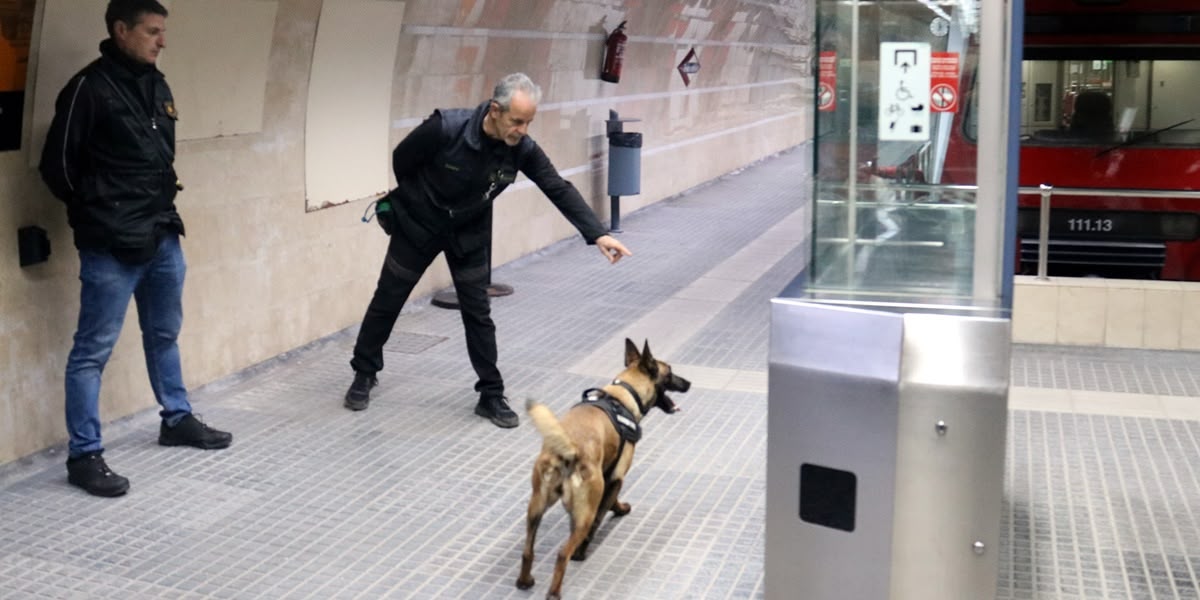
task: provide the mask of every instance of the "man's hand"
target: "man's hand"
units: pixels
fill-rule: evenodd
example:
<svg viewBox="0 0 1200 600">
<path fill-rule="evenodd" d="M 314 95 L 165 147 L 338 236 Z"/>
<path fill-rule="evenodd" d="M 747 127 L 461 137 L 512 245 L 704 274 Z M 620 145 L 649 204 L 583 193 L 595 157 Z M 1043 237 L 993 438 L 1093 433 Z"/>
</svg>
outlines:
<svg viewBox="0 0 1200 600">
<path fill-rule="evenodd" d="M 609 261 L 614 264 L 620 260 L 623 256 L 630 256 L 633 254 L 619 241 L 610 235 L 603 235 L 595 240 L 595 244 Z"/>
</svg>

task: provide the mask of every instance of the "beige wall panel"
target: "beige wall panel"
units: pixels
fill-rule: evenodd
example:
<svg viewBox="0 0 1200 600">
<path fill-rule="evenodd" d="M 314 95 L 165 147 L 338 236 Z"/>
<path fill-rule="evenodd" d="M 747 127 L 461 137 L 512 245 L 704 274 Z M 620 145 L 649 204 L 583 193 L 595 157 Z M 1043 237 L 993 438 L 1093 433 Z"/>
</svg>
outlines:
<svg viewBox="0 0 1200 600">
<path fill-rule="evenodd" d="M 160 61 L 160 68 L 166 75 L 180 113 L 176 134 L 179 140 L 197 139 L 257 132 L 262 129 L 268 59 L 271 47 L 271 37 L 265 33 L 273 31 L 278 2 L 274 0 L 188 0 L 173 2 L 169 8 L 167 47 Z"/>
<path fill-rule="evenodd" d="M 323 5 L 317 31 L 308 95 L 308 108 L 305 134 L 306 196 L 309 209 L 313 209 L 381 194 L 389 188 L 390 154 L 388 130 L 394 62 L 405 3 L 388 0 L 330 0 Z"/>
<path fill-rule="evenodd" d="M 191 0 L 182 3 L 163 0 L 169 11 L 167 45 L 159 66 L 167 76 L 181 114 L 177 135 L 181 140 L 254 132 L 261 130 L 267 63 L 272 38 L 264 33 L 272 30 L 278 3 L 274 0 Z M 38 162 L 46 130 L 53 117 L 56 95 L 71 76 L 98 56 L 98 43 L 107 36 L 103 18 L 107 0 L 46 0 L 34 88 L 33 132 L 30 165 Z"/>
<path fill-rule="evenodd" d="M 107 35 L 103 17 L 107 3 L 105 0 L 46 0 L 37 50 L 36 72 L 31 82 L 33 87 L 33 117 L 30 165 L 36 165 L 40 158 L 46 132 L 53 118 L 57 94 L 74 74 L 99 56 L 98 45 Z"/>
</svg>

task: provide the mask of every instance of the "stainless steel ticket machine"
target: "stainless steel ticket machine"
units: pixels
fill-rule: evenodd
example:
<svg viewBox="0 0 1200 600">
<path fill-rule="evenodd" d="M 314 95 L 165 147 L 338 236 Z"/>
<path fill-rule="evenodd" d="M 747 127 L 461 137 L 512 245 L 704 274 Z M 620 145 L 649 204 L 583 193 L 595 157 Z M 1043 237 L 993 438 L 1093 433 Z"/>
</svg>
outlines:
<svg viewBox="0 0 1200 600">
<path fill-rule="evenodd" d="M 773 301 L 769 376 L 766 562 L 766 598 L 950 600 L 991 598 L 995 593 L 1003 485 L 1010 339 L 1009 320 L 998 311 L 898 303 L 855 304 L 779 299 Z"/>
</svg>

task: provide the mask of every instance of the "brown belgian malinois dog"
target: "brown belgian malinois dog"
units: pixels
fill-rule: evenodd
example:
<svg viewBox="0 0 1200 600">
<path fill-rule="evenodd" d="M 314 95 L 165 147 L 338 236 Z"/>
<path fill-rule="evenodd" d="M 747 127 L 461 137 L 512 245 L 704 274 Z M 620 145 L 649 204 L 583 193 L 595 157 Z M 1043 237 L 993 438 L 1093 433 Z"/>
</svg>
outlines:
<svg viewBox="0 0 1200 600">
<path fill-rule="evenodd" d="M 647 342 L 640 353 L 628 337 L 625 342 L 625 369 L 607 386 L 585 391 L 583 401 L 569 410 L 560 420 L 544 405 L 527 400 L 527 411 L 543 438 L 543 447 L 536 459 L 532 475 L 532 493 L 527 512 L 527 536 L 522 556 L 521 571 L 516 583 L 519 589 L 530 589 L 534 584 L 531 569 L 534 557 L 534 542 L 541 519 L 547 508 L 560 499 L 570 517 L 571 534 L 558 553 L 553 578 L 546 599 L 559 599 L 568 558 L 581 561 L 605 514 L 611 510 L 616 517 L 630 513 L 630 505 L 619 501 L 617 497 L 633 459 L 635 445 L 641 434 L 640 422 L 652 406 L 671 414 L 679 409 L 664 391 L 687 392 L 691 383 L 673 373 L 670 365 L 653 357 Z"/>
</svg>

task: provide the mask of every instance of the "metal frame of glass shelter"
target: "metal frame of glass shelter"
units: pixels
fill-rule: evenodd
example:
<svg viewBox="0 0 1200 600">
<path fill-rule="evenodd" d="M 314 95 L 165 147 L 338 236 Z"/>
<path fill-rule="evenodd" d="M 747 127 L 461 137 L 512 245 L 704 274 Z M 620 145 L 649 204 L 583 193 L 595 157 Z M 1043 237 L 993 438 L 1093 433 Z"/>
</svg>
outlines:
<svg viewBox="0 0 1200 600">
<path fill-rule="evenodd" d="M 814 150 L 812 255 L 808 268 L 772 305 L 769 384 L 765 585 L 767 599 L 929 600 L 994 597 L 996 583 L 1004 469 L 1017 182 L 1017 137 L 1022 0 L 815 0 L 818 62 Z M 949 131 L 965 118 L 978 118 L 977 185 L 940 184 Z"/>
</svg>

